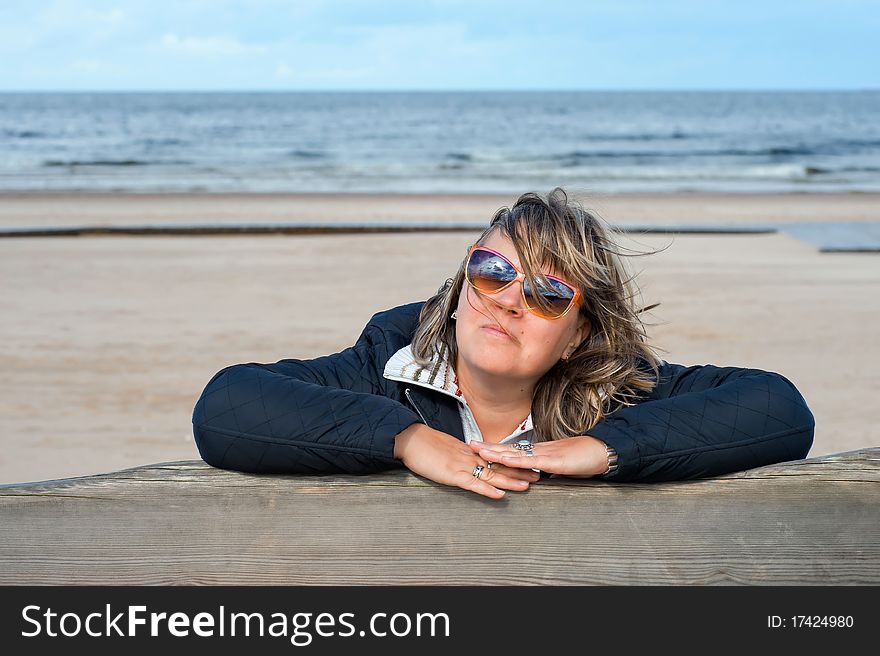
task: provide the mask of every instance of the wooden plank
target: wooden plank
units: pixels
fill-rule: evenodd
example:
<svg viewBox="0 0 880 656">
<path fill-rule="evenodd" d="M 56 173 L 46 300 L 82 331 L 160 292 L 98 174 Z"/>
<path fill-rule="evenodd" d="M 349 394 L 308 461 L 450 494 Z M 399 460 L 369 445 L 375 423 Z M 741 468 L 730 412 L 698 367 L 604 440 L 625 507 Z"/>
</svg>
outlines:
<svg viewBox="0 0 880 656">
<path fill-rule="evenodd" d="M 214 469 L 198 461 L 155 464 L 103 475 L 0 487 L 0 584 L 481 584 L 880 584 L 880 447 L 756 469 L 707 480 L 660 484 L 618 484 L 587 480 L 546 480 L 499 502 L 430 482 L 403 470 L 365 477 L 252 475 Z"/>
</svg>

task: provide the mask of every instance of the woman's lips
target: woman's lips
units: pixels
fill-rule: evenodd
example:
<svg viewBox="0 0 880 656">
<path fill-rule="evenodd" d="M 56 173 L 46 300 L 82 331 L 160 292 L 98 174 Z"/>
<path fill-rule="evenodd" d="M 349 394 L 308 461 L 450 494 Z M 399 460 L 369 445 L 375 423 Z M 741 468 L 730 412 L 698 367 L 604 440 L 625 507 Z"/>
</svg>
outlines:
<svg viewBox="0 0 880 656">
<path fill-rule="evenodd" d="M 494 324 L 490 324 L 482 327 L 482 331 L 483 330 L 490 334 L 494 336 L 500 337 L 508 340 L 512 340 L 512 337 L 499 326 Z"/>
</svg>

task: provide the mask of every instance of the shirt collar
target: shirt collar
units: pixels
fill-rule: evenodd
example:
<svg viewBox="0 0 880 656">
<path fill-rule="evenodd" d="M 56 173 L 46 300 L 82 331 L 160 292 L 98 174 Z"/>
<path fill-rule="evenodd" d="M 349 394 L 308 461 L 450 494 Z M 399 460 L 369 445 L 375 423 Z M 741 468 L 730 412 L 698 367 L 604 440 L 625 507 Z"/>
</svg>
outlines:
<svg viewBox="0 0 880 656">
<path fill-rule="evenodd" d="M 457 378 L 451 365 L 445 357 L 445 347 L 441 356 L 437 356 L 426 366 L 416 361 L 410 344 L 400 349 L 389 359 L 384 368 L 383 375 L 387 379 L 410 383 L 438 391 L 463 401 L 463 396 L 457 384 Z"/>
<path fill-rule="evenodd" d="M 434 390 L 452 397 L 467 407 L 467 402 L 458 385 L 458 381 L 452 366 L 447 360 L 445 346 L 440 356 L 435 356 L 427 366 L 416 361 L 410 344 L 397 351 L 386 363 L 383 373 L 384 378 L 421 386 Z M 526 419 L 519 425 L 514 433 L 505 440 L 533 429 L 532 417 L 531 412 Z"/>
</svg>

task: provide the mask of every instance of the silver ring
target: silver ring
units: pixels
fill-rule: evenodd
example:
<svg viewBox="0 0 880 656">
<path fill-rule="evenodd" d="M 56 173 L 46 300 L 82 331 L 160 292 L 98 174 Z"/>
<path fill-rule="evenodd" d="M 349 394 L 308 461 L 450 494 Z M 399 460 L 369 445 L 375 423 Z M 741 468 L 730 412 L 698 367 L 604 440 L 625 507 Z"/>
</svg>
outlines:
<svg viewBox="0 0 880 656">
<path fill-rule="evenodd" d="M 517 441 L 514 445 L 513 443 L 513 448 L 518 450 L 531 451 L 534 447 L 533 443 L 528 440 L 524 439 Z"/>
<path fill-rule="evenodd" d="M 475 478 L 479 479 L 481 474 L 484 469 L 484 465 L 476 465 L 472 473 L 472 474 Z"/>
<path fill-rule="evenodd" d="M 534 451 L 530 449 L 531 450 L 526 450 L 525 453 L 526 457 L 534 457 Z"/>
</svg>

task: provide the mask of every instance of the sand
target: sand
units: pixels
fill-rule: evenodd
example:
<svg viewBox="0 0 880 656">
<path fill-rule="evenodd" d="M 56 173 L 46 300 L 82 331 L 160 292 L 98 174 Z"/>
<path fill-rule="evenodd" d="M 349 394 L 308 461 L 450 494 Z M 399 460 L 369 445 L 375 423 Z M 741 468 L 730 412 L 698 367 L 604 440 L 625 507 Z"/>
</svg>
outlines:
<svg viewBox="0 0 880 656">
<path fill-rule="evenodd" d="M 69 237 L 0 239 L 0 302 L 3 308 L 0 339 L 4 375 L 0 381 L 0 484 L 87 475 L 156 462 L 197 458 L 190 425 L 193 405 L 212 374 L 228 364 L 316 357 L 351 345 L 374 312 L 427 297 L 453 272 L 476 233 L 452 233 L 344 236 Z M 817 418 L 813 456 L 880 445 L 880 432 L 869 416 L 880 381 L 876 320 L 880 315 L 880 261 L 873 254 L 825 254 L 783 233 L 763 235 L 627 237 L 626 246 L 643 250 L 669 247 L 649 257 L 631 259 L 645 303 L 662 302 L 650 315 L 649 334 L 668 362 L 756 367 L 784 374 L 800 388 Z M 301 221 L 436 220 L 479 221 L 515 199 L 506 196 L 288 195 L 0 194 L 0 226 Z M 878 219 L 877 195 L 699 195 L 593 197 L 588 203 L 612 223 L 751 223 Z"/>
</svg>

